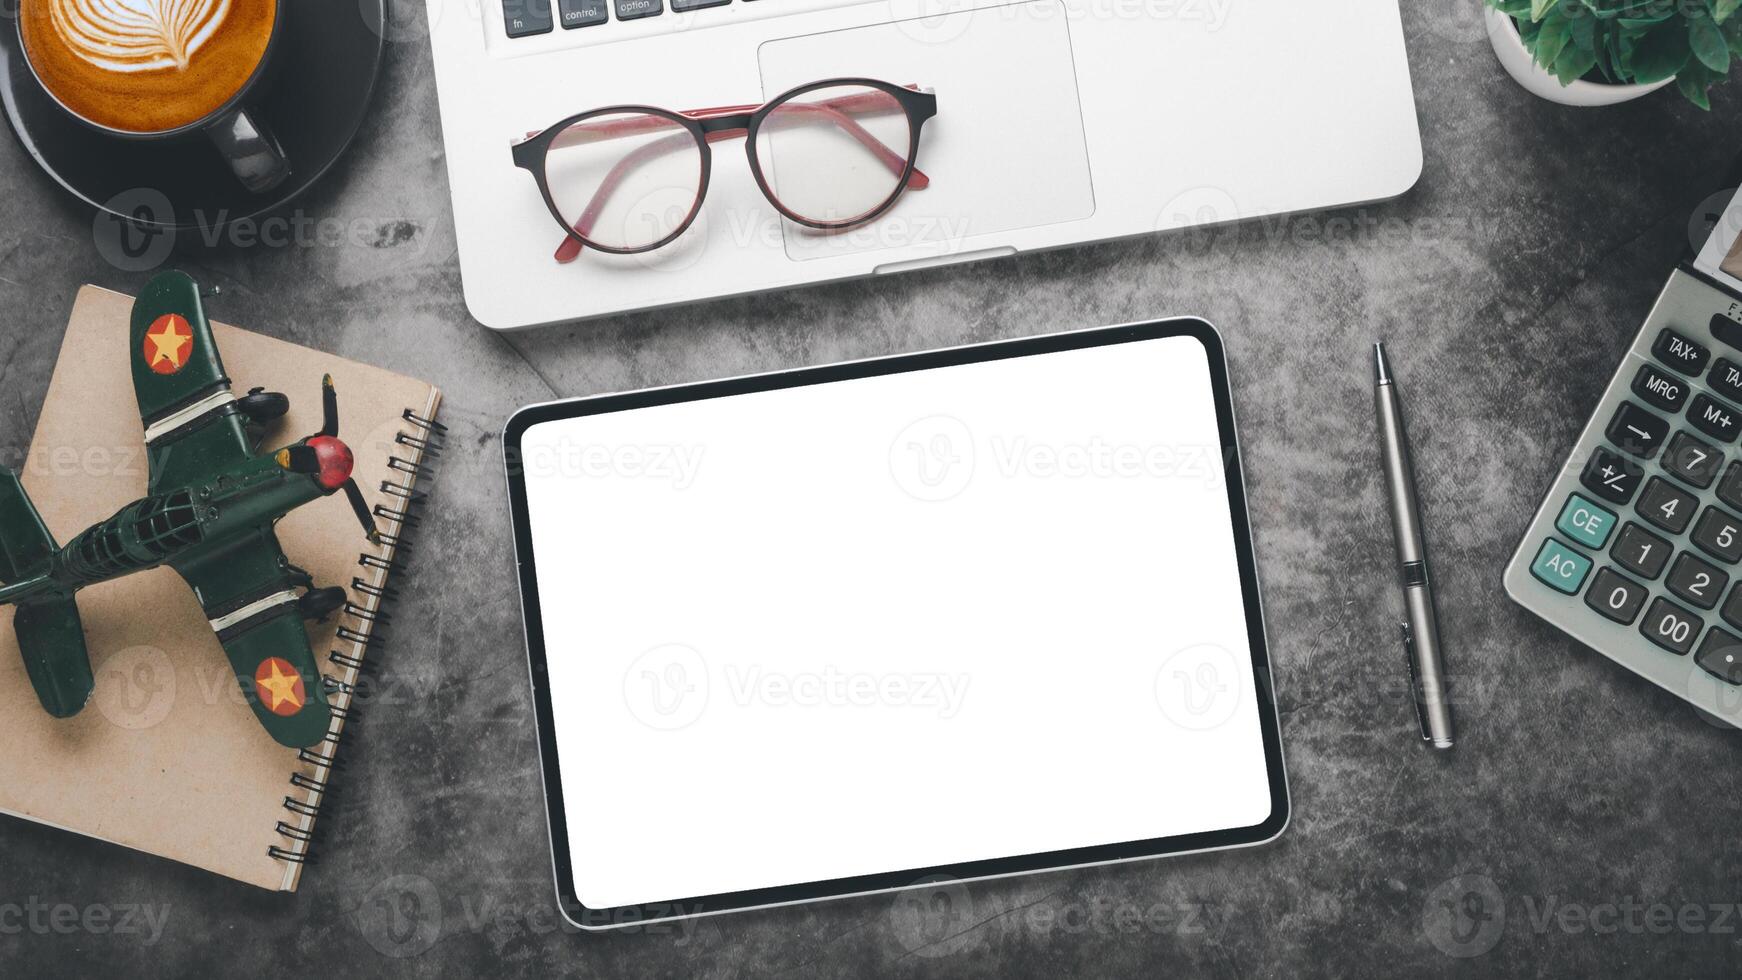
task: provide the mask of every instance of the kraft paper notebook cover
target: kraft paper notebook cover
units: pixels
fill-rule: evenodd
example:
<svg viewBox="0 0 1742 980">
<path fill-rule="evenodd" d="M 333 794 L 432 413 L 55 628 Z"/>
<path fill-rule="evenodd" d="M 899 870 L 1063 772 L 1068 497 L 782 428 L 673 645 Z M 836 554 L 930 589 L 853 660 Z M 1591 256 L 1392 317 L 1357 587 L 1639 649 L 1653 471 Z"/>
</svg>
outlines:
<svg viewBox="0 0 1742 980">
<path fill-rule="evenodd" d="M 96 686 L 90 702 L 72 719 L 52 719 L 37 701 L 18 652 L 10 608 L 0 615 L 0 811 L 142 850 L 269 889 L 295 890 L 350 701 L 348 686 L 328 687 L 334 716 L 327 740 L 301 752 L 278 745 L 256 721 L 195 595 L 172 569 L 162 567 L 85 589 L 78 595 Z M 339 396 L 340 436 L 356 453 L 354 476 L 376 514 L 384 543 L 370 546 L 341 493 L 291 511 L 276 527 L 286 558 L 311 573 L 317 585 L 346 585 L 355 607 L 308 626 L 312 649 L 325 676 L 344 685 L 354 684 L 380 608 L 426 452 L 440 428 L 434 421 L 441 392 L 426 383 L 214 322 L 215 343 L 238 396 L 256 385 L 288 395 L 290 411 L 266 431 L 264 448 L 283 446 L 321 428 L 321 376 L 331 373 Z M 21 478 L 55 540 L 62 543 L 145 494 L 147 477 L 142 426 L 133 392 L 128 335 L 132 298 L 88 285 L 79 292 Z"/>
</svg>

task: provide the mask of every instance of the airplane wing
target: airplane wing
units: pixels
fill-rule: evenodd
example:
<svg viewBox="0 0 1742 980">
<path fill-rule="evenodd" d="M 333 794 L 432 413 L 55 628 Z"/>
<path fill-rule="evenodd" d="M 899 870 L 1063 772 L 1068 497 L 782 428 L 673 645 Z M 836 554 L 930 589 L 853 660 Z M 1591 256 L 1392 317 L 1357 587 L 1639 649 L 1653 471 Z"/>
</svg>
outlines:
<svg viewBox="0 0 1742 980">
<path fill-rule="evenodd" d="M 296 581 L 271 528 L 261 528 L 226 549 L 173 565 L 195 592 L 233 668 L 247 702 L 272 738 L 281 744 L 302 749 L 320 742 L 327 732 L 331 715 L 297 601 Z"/>
<path fill-rule="evenodd" d="M 150 467 L 149 490 L 194 484 L 253 455 L 243 416 L 237 408 L 204 312 L 197 284 L 183 272 L 166 272 L 151 279 L 133 305 L 130 335 L 134 387 L 145 432 Z"/>
</svg>

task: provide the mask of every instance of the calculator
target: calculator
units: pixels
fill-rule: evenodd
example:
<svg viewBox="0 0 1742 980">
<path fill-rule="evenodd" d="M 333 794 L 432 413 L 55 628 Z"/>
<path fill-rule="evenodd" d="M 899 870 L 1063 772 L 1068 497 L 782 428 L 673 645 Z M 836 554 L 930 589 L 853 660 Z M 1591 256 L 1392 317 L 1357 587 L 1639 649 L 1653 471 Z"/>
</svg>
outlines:
<svg viewBox="0 0 1742 980">
<path fill-rule="evenodd" d="M 1728 263 L 1714 277 L 1688 265 L 1674 271 L 1512 557 L 1504 574 L 1505 589 L 1515 601 L 1578 640 L 1720 720 L 1742 728 L 1742 391 L 1742 291 L 1727 281 Z"/>
</svg>

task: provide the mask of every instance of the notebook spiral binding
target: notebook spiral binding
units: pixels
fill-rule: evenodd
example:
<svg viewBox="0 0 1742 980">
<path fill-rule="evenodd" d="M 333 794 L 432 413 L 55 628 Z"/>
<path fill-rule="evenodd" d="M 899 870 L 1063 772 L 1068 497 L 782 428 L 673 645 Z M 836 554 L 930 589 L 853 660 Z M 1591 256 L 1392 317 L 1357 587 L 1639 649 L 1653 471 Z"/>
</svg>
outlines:
<svg viewBox="0 0 1742 980">
<path fill-rule="evenodd" d="M 428 495 L 415 486 L 430 479 L 430 463 L 439 457 L 447 427 L 408 408 L 401 414 L 406 427 L 394 435 L 394 453 L 388 458 L 388 477 L 378 487 L 386 499 L 372 507 L 378 523 L 380 545 L 358 556 L 361 573 L 351 579 L 351 597 L 343 607 L 344 619 L 327 658 L 337 673 L 323 675 L 323 688 L 328 697 L 332 720 L 325 738 L 314 747 L 300 750 L 298 760 L 308 769 L 292 773 L 289 780 L 293 793 L 285 796 L 282 805 L 291 817 L 278 821 L 275 831 L 283 842 L 268 846 L 269 857 L 291 864 L 304 865 L 310 860 L 314 823 L 331 790 L 330 778 L 338 767 L 334 757 L 344 725 L 356 715 L 360 676 L 369 669 L 364 660 L 365 651 L 378 650 L 386 638 L 381 631 L 391 620 L 384 606 L 398 597 L 398 590 L 386 584 L 389 576 L 402 570 L 412 551 L 407 536 L 420 524 L 417 509 Z"/>
</svg>

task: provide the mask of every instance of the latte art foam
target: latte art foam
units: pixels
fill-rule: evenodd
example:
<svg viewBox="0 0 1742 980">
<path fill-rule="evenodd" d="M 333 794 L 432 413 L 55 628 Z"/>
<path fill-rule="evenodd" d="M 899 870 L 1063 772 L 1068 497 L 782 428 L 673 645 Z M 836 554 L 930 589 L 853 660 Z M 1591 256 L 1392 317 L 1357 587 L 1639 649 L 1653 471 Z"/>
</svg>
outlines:
<svg viewBox="0 0 1742 980">
<path fill-rule="evenodd" d="M 192 56 L 217 32 L 229 12 L 231 0 L 49 0 L 53 25 L 66 47 L 95 67 L 114 72 L 132 72 L 188 68 Z"/>
<path fill-rule="evenodd" d="M 108 129 L 147 134 L 166 132 L 208 120 L 249 84 L 267 55 L 277 25 L 279 0 L 13 0 L 18 6 L 20 31 L 30 68 L 49 93 L 74 115 Z"/>
</svg>

